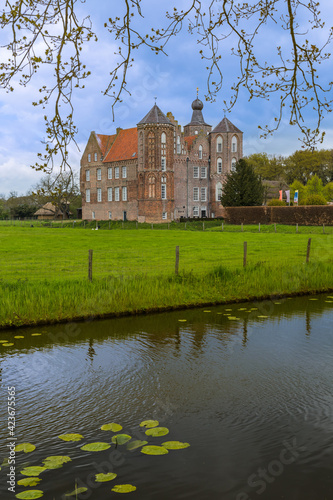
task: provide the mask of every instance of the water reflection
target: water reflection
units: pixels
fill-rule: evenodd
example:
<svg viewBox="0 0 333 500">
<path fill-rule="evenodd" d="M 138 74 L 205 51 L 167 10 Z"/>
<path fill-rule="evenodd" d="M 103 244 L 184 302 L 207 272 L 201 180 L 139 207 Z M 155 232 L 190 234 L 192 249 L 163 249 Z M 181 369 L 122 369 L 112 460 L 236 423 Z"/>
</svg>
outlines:
<svg viewBox="0 0 333 500">
<path fill-rule="evenodd" d="M 73 460 L 61 469 L 43 473 L 42 487 L 45 499 L 62 499 L 65 492 L 73 489 L 75 477 L 85 484 L 98 465 L 110 460 L 108 452 L 92 455 L 80 450 L 82 444 L 110 439 L 99 427 L 108 422 L 119 422 L 130 435 L 144 437 L 138 423 L 148 418 L 155 418 L 171 430 L 168 439 L 190 442 L 190 448 L 159 457 L 150 457 L 120 447 L 121 459 L 113 466 L 123 482 L 135 484 L 138 488 L 133 497 L 148 500 L 190 499 L 235 500 L 259 498 L 274 500 L 283 498 L 309 500 L 330 497 L 332 489 L 333 409 L 332 305 L 326 294 L 315 298 L 276 299 L 260 303 L 237 304 L 138 317 L 54 326 L 37 331 L 43 335 L 33 336 L 37 329 L 22 330 L 13 347 L 0 347 L 1 381 L 0 406 L 6 409 L 6 387 L 15 385 L 17 389 L 17 439 L 21 442 L 32 442 L 38 447 L 32 455 L 18 456 L 18 471 L 25 461 L 38 466 L 47 455 L 68 454 Z M 100 500 L 109 499 L 111 486 L 107 484 L 96 485 L 92 479 L 89 498 Z M 57 436 L 68 432 L 83 433 L 85 443 L 69 444 L 61 442 Z M 6 455 L 7 424 L 6 414 L 2 411 L 0 462 Z M 294 462 L 284 463 L 280 457 L 287 457 L 286 444 L 296 447 L 299 456 Z M 4 469 L 0 471 L 2 498 L 7 498 Z M 0 340 L 12 337 L 13 332 L 1 332 Z M 269 480 L 260 476 L 263 468 Z"/>
</svg>

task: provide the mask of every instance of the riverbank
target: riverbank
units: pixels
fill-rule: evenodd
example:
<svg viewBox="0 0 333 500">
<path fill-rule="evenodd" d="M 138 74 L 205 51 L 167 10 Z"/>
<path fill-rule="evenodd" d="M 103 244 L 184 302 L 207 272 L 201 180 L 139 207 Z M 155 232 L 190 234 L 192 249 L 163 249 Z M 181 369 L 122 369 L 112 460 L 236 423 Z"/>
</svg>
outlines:
<svg viewBox="0 0 333 500">
<path fill-rule="evenodd" d="M 232 270 L 219 265 L 209 273 L 197 276 L 190 272 L 176 275 L 97 279 L 91 282 L 86 280 L 54 281 L 46 280 L 35 282 L 0 283 L 1 297 L 0 325 L 1 329 L 98 318 L 136 314 L 145 314 L 151 312 L 236 302 L 333 291 L 332 280 L 332 264 L 323 262 L 311 263 L 284 267 L 263 263 Z"/>
</svg>

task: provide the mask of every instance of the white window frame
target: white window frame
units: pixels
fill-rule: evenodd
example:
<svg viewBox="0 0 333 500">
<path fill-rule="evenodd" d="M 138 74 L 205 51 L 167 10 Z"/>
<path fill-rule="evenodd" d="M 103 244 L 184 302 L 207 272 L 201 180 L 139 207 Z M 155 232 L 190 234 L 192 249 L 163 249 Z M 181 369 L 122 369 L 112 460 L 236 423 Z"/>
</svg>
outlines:
<svg viewBox="0 0 333 500">
<path fill-rule="evenodd" d="M 126 166 L 122 166 L 122 178 L 127 178 L 127 168 Z"/>
<path fill-rule="evenodd" d="M 193 209 L 193 217 L 199 217 L 199 206 L 194 206 Z"/>
<path fill-rule="evenodd" d="M 98 155 L 95 151 L 94 156 L 94 161 L 97 162 L 98 160 Z"/>
<path fill-rule="evenodd" d="M 102 202 L 102 190 L 101 188 L 97 188 L 97 202 Z"/>
<path fill-rule="evenodd" d="M 223 140 L 221 136 L 218 136 L 216 142 L 216 152 L 221 153 L 222 153 L 223 149 Z"/>
<path fill-rule="evenodd" d="M 223 193 L 223 187 L 221 182 L 218 182 L 216 185 L 216 201 L 220 202 L 221 201 L 221 197 Z M 221 196 L 219 198 L 219 191 L 221 192 Z"/>
<path fill-rule="evenodd" d="M 193 201 L 199 201 L 199 187 L 194 187 L 193 190 Z"/>
<path fill-rule="evenodd" d="M 162 215 L 162 220 L 167 220 L 167 212 L 163 212 Z"/>
<path fill-rule="evenodd" d="M 163 200 L 167 199 L 166 188 L 166 184 L 162 183 L 164 184 L 161 184 L 161 199 Z"/>
<path fill-rule="evenodd" d="M 200 170 L 201 177 L 202 179 L 207 178 L 207 167 L 201 167 L 201 172 Z"/>
<path fill-rule="evenodd" d="M 115 179 L 119 179 L 119 167 L 115 167 Z"/>
<path fill-rule="evenodd" d="M 127 201 L 127 186 L 123 186 L 122 189 L 122 201 Z"/>
<path fill-rule="evenodd" d="M 198 166 L 194 166 L 193 169 L 193 178 L 199 178 L 199 168 Z"/>
<path fill-rule="evenodd" d="M 110 221 L 112 218 L 112 212 L 110 211 L 108 211 L 108 217 Z"/>
<path fill-rule="evenodd" d="M 232 139 L 232 147 L 231 149 L 232 153 L 236 153 L 237 151 L 238 141 L 237 136 L 233 136 Z"/>
<path fill-rule="evenodd" d="M 108 187 L 107 189 L 108 197 L 108 201 L 113 201 L 112 191 L 112 187 Z"/>
<path fill-rule="evenodd" d="M 95 217 L 95 211 L 92 211 L 92 218 L 94 221 Z"/>
<path fill-rule="evenodd" d="M 234 172 L 236 170 L 236 166 L 237 160 L 236 158 L 233 158 L 231 162 L 231 172 Z"/>
<path fill-rule="evenodd" d="M 180 136 L 177 136 L 177 154 L 181 154 L 181 149 Z"/>
<path fill-rule="evenodd" d="M 86 182 L 89 182 L 90 180 L 90 171 L 88 168 L 85 172 L 85 176 Z"/>
<path fill-rule="evenodd" d="M 161 167 L 162 171 L 166 171 L 166 158 L 167 157 L 163 156 L 161 158 Z"/>
<path fill-rule="evenodd" d="M 115 201 L 120 201 L 120 189 L 119 187 L 115 187 L 114 190 L 114 195 L 115 195 L 114 197 Z"/>
<path fill-rule="evenodd" d="M 88 203 L 90 203 L 90 189 L 86 189 L 85 194 L 85 201 Z"/>
<path fill-rule="evenodd" d="M 201 187 L 200 189 L 200 193 L 201 201 L 203 202 L 207 201 L 207 188 L 205 187 Z"/>
<path fill-rule="evenodd" d="M 199 147 L 199 154 L 198 152 L 199 159 L 202 159 L 203 157 L 203 148 L 201 144 Z"/>
<path fill-rule="evenodd" d="M 112 167 L 108 167 L 108 179 L 112 179 Z"/>
<path fill-rule="evenodd" d="M 88 157 L 88 163 L 92 162 L 91 161 L 91 155 L 89 152 Z"/>
<path fill-rule="evenodd" d="M 96 172 L 97 180 L 101 180 L 102 178 L 102 172 L 101 168 L 97 168 Z"/>
<path fill-rule="evenodd" d="M 222 162 L 222 158 L 218 158 L 217 161 L 217 172 L 218 174 L 222 174 L 222 170 L 223 166 L 222 168 L 223 163 Z"/>
</svg>

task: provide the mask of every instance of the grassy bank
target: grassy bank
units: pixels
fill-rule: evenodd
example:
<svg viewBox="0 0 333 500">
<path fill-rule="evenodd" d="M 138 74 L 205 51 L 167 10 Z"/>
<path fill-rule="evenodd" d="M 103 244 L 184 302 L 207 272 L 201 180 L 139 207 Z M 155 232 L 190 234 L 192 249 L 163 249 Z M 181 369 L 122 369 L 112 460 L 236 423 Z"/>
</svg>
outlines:
<svg viewBox="0 0 333 500">
<path fill-rule="evenodd" d="M 97 231 L 20 227 L 0 227 L 0 292 L 1 296 L 0 327 L 58 321 L 111 314 L 134 313 L 149 310 L 260 298 L 282 294 L 310 293 L 333 289 L 333 253 L 332 236 L 321 234 L 312 235 L 310 263 L 305 264 L 308 234 L 223 233 L 214 231 L 208 232 L 142 230 L 138 231 Z M 93 282 L 88 282 L 88 251 L 91 247 L 94 251 L 93 258 Z M 180 247 L 179 275 L 175 276 L 175 245 Z M 243 241 L 248 243 L 248 266 L 243 268 Z"/>
</svg>

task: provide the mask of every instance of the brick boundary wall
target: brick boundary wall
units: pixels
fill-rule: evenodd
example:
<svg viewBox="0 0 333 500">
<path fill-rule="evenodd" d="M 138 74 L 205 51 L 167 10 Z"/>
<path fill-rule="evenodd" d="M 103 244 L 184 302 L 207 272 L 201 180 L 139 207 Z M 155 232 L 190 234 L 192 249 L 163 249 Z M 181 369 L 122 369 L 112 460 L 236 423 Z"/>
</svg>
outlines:
<svg viewBox="0 0 333 500">
<path fill-rule="evenodd" d="M 302 225 L 333 225 L 333 205 L 321 206 L 279 206 L 231 207 L 223 207 L 223 217 L 227 223 L 238 225 L 242 223 L 245 224 L 271 224 L 273 223 L 289 225 L 297 224 Z"/>
</svg>

